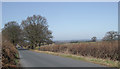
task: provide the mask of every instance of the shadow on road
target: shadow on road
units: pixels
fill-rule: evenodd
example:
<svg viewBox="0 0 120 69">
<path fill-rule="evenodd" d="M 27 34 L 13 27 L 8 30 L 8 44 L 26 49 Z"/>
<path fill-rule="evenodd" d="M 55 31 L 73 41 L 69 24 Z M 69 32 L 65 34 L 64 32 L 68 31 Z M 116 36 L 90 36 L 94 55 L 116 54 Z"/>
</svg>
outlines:
<svg viewBox="0 0 120 69">
<path fill-rule="evenodd" d="M 22 49 L 17 49 L 20 50 L 28 50 L 30 49 L 26 49 L 20 48 Z"/>
</svg>

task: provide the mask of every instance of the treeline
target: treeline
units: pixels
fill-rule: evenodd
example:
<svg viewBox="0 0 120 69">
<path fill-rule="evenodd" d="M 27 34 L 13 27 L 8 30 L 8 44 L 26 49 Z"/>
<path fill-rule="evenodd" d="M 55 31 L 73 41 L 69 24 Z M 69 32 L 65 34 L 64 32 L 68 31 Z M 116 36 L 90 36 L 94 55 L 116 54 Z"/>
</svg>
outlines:
<svg viewBox="0 0 120 69">
<path fill-rule="evenodd" d="M 108 31 L 110 32 L 106 32 L 105 36 L 102 38 L 103 39 L 98 41 L 110 41 L 119 40 L 120 38 L 119 39 L 120 35 L 119 32 L 115 31 Z M 97 41 L 97 37 L 95 36 L 90 39 L 92 40 L 80 41 L 72 41 L 69 43 L 74 43 L 87 42 L 96 42 Z"/>
<path fill-rule="evenodd" d="M 53 38 L 52 33 L 49 29 L 48 31 L 48 27 L 46 18 L 39 15 L 34 15 L 30 17 L 27 17 L 27 19 L 22 21 L 20 24 L 20 25 L 15 21 L 11 21 L 6 24 L 5 25 L 3 29 L 2 30 L 2 35 L 3 35 L 12 43 L 16 46 L 17 44 L 21 46 L 27 46 L 32 49 L 36 48 L 35 47 L 47 44 L 51 44 L 52 42 L 52 36 Z"/>
</svg>

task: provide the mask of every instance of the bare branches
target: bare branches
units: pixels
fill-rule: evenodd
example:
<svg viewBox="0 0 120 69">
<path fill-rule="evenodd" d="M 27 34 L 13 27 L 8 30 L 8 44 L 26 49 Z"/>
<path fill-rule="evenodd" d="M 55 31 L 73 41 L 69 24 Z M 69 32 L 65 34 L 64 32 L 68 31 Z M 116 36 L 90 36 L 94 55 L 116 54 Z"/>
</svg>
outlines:
<svg viewBox="0 0 120 69">
<path fill-rule="evenodd" d="M 44 43 L 47 43 L 48 44 L 52 42 L 51 37 L 52 39 L 52 34 L 51 36 L 52 32 L 48 30 L 48 27 L 46 18 L 39 15 L 35 16 L 37 15 L 33 15 L 32 17 L 28 17 L 26 20 L 22 21 L 21 27 L 22 25 L 23 28 L 23 32 L 24 30 L 25 36 L 23 37 L 27 38 L 27 42 L 28 40 L 32 46 L 32 48 L 35 47 L 39 45 L 39 46 Z"/>
<path fill-rule="evenodd" d="M 118 32 L 114 31 L 110 31 L 106 33 L 106 34 L 102 40 L 104 41 L 117 40 L 119 35 Z"/>
<path fill-rule="evenodd" d="M 20 38 L 19 37 L 21 33 L 21 31 L 20 27 L 18 23 L 14 21 L 10 21 L 12 22 L 8 22 L 7 25 L 6 23 L 2 31 L 2 34 L 11 42 L 15 45 L 19 42 Z"/>
</svg>

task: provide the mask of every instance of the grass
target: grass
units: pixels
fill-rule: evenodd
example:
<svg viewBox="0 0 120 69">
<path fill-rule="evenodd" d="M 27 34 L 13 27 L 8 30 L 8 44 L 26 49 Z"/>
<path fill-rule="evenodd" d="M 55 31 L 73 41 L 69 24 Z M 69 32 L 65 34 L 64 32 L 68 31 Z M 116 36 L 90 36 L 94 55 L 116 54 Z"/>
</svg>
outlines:
<svg viewBox="0 0 120 69">
<path fill-rule="evenodd" d="M 104 59 L 96 58 L 88 56 L 81 56 L 69 54 L 62 53 L 58 53 L 46 51 L 32 50 L 33 51 L 41 53 L 44 53 L 58 56 L 66 57 L 71 58 L 77 60 L 81 60 L 94 63 L 99 64 L 110 67 L 118 67 L 118 61 L 108 60 L 110 59 Z"/>
</svg>

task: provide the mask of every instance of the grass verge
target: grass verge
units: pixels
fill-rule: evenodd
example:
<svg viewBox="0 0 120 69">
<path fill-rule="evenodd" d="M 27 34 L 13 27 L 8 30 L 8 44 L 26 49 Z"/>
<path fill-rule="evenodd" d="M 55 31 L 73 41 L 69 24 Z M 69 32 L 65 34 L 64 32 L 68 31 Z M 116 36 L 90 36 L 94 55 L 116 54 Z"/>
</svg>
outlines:
<svg viewBox="0 0 120 69">
<path fill-rule="evenodd" d="M 61 53 L 52 52 L 46 51 L 32 50 L 30 51 L 35 51 L 36 52 L 49 54 L 59 56 L 66 57 L 78 60 L 81 60 L 94 63 L 99 64 L 110 67 L 118 67 L 118 61 L 115 61 L 107 59 L 103 59 L 91 57 L 85 56 L 81 56 L 69 54 Z"/>
</svg>

